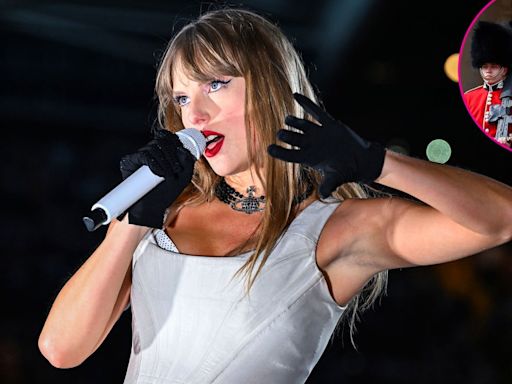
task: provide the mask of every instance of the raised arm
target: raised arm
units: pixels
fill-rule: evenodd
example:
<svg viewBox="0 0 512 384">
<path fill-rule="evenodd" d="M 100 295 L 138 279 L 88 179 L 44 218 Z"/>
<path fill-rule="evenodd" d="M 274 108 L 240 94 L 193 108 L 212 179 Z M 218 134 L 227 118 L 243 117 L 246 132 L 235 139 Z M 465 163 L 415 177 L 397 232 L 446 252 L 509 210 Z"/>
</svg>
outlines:
<svg viewBox="0 0 512 384">
<path fill-rule="evenodd" d="M 358 268 L 362 282 L 380 270 L 416 265 L 434 264 L 454 260 L 509 241 L 512 237 L 512 188 L 490 178 L 460 169 L 428 162 L 386 151 L 380 145 L 365 141 L 349 128 L 334 119 L 317 105 L 302 95 L 295 94 L 295 100 L 320 124 L 290 116 L 285 122 L 302 132 L 280 130 L 277 138 L 299 149 L 288 149 L 275 145 L 269 147 L 270 155 L 287 161 L 303 163 L 323 171 L 325 177 L 319 191 L 326 197 L 340 184 L 351 181 L 366 182 L 375 180 L 380 184 L 402 191 L 426 203 L 422 204 L 399 198 L 388 198 L 346 201 L 326 229 L 338 250 L 329 253 L 339 266 L 351 265 L 350 270 L 353 276 L 353 267 Z"/>
<path fill-rule="evenodd" d="M 512 188 L 493 179 L 461 169 L 420 160 L 388 151 L 386 155 L 382 174 L 376 181 L 381 184 L 404 192 L 419 199 L 427 205 L 422 205 L 400 199 L 394 199 L 378 208 L 382 216 L 383 222 L 381 230 L 382 236 L 376 236 L 371 244 L 375 255 L 380 253 L 383 257 L 377 257 L 383 269 L 401 267 L 409 265 L 421 265 L 441 263 L 477 253 L 485 249 L 505 243 L 512 239 Z"/>
</svg>

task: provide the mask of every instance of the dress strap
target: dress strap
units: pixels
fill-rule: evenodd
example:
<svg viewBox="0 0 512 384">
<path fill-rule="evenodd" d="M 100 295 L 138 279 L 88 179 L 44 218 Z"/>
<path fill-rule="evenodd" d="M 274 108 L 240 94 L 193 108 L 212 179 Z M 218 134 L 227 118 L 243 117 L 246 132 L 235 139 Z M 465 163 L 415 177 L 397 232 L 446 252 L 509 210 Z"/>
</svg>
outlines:
<svg viewBox="0 0 512 384">
<path fill-rule="evenodd" d="M 287 232 L 288 233 L 298 234 L 308 238 L 316 243 L 327 221 L 341 203 L 339 200 L 332 198 L 323 200 L 316 200 L 307 207 L 301 212 L 299 214 L 291 224 Z"/>
</svg>

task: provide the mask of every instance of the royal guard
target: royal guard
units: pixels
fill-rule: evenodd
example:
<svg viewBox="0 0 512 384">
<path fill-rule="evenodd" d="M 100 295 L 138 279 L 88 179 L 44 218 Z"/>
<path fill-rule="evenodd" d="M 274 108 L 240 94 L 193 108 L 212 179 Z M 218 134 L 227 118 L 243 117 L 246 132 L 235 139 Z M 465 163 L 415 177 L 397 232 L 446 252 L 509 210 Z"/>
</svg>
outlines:
<svg viewBox="0 0 512 384">
<path fill-rule="evenodd" d="M 465 92 L 464 99 L 469 111 L 475 120 L 487 135 L 499 142 L 510 146 L 512 137 L 512 127 L 508 128 L 512 121 L 512 76 L 507 77 L 512 65 L 512 30 L 500 24 L 480 21 L 474 31 L 471 49 L 472 66 L 478 69 L 483 80 L 483 84 Z"/>
</svg>

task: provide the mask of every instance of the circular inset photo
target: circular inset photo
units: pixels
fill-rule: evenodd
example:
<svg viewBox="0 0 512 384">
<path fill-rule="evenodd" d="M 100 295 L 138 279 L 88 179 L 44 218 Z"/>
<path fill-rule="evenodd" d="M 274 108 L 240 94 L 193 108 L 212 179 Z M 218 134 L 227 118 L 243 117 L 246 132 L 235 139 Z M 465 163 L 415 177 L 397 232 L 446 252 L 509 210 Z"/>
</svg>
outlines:
<svg viewBox="0 0 512 384">
<path fill-rule="evenodd" d="M 512 151 L 512 10 L 509 0 L 493 0 L 483 8 L 475 18 L 466 32 L 459 55 L 459 86 L 466 108 L 476 124 L 487 137 L 502 147 Z"/>
</svg>

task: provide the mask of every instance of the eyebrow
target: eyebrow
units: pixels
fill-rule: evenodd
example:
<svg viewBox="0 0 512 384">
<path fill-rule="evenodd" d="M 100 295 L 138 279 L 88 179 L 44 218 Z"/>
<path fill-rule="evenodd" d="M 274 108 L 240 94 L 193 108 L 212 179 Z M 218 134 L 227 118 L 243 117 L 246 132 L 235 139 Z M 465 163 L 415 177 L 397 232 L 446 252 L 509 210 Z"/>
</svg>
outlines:
<svg viewBox="0 0 512 384">
<path fill-rule="evenodd" d="M 182 95 L 186 95 L 186 91 L 180 90 L 173 87 L 172 92 L 172 97 L 180 96 Z M 183 86 L 184 84 L 186 88 L 186 86 L 184 83 Z"/>
</svg>

